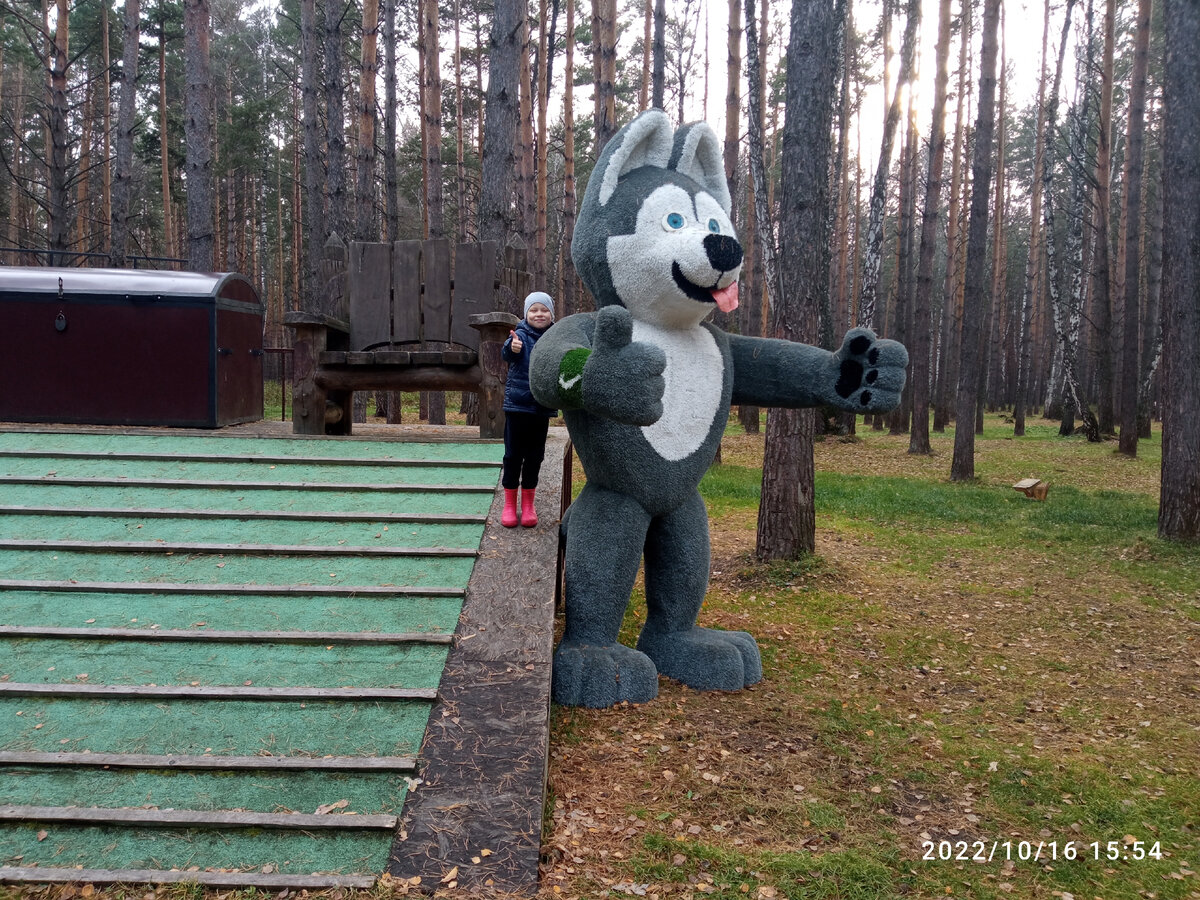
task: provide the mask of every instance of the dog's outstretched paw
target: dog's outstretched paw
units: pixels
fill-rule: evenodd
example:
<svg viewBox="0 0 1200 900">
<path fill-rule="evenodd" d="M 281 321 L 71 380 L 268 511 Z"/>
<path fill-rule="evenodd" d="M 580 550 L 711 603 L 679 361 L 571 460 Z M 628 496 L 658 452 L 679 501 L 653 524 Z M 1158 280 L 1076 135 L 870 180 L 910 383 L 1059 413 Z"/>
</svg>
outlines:
<svg viewBox="0 0 1200 900">
<path fill-rule="evenodd" d="M 883 412 L 894 408 L 899 404 L 906 377 L 908 354 L 904 346 L 895 341 L 877 338 L 873 332 L 865 328 L 855 328 L 847 332 L 842 347 L 833 356 L 838 369 L 834 389 L 840 406 L 853 411 Z"/>
</svg>

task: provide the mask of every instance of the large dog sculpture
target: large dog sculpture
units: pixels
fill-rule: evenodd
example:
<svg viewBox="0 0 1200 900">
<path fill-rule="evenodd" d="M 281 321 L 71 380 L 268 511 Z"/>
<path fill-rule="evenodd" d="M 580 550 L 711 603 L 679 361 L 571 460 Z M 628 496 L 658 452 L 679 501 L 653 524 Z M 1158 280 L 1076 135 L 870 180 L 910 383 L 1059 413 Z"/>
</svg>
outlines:
<svg viewBox="0 0 1200 900">
<path fill-rule="evenodd" d="M 618 132 L 606 146 L 588 183 L 572 245 L 573 261 L 599 312 L 570 316 L 556 323 L 538 342 L 531 363 L 531 389 L 541 405 L 561 409 L 588 480 L 566 519 L 565 632 L 554 657 L 553 698 L 561 704 L 595 707 L 654 699 L 660 672 L 698 690 L 736 690 L 762 679 L 760 654 L 752 635 L 695 626 L 709 578 L 708 514 L 696 486 L 714 458 L 733 403 L 783 407 L 830 405 L 861 412 L 886 410 L 898 405 L 908 357 L 904 347 L 863 329 L 851 329 L 837 353 L 798 343 L 729 334 L 705 321 L 714 308 L 734 310 L 743 254 L 731 223 L 731 202 L 717 137 L 705 123 L 673 130 L 665 112 L 649 109 Z M 643 556 L 648 617 L 635 649 L 617 643 L 619 630 Z"/>
</svg>

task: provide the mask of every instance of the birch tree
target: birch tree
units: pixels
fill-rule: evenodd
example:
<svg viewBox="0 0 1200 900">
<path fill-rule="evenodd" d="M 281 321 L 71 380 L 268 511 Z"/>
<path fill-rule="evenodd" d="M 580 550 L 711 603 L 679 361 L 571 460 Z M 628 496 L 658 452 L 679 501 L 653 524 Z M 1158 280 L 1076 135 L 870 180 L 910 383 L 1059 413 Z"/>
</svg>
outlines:
<svg viewBox="0 0 1200 900">
<path fill-rule="evenodd" d="M 908 0 L 906 25 L 901 47 L 901 64 L 894 90 L 885 118 L 881 147 L 870 198 L 869 215 L 864 252 L 864 268 L 858 310 L 858 323 L 866 327 L 873 327 L 878 294 L 883 245 L 883 223 L 893 148 L 902 110 L 903 89 L 912 79 L 922 8 L 921 0 Z"/>
<path fill-rule="evenodd" d="M 1056 341 L 1061 361 L 1061 374 L 1065 398 L 1079 414 L 1089 441 L 1100 441 L 1098 425 L 1093 414 L 1083 399 L 1074 370 L 1072 335 L 1077 326 L 1072 320 L 1065 300 L 1062 296 L 1062 281 L 1059 269 L 1060 264 L 1054 238 L 1055 230 L 1055 212 L 1053 182 L 1055 174 L 1054 142 L 1047 142 L 1043 164 L 1043 223 L 1047 278 Z M 1067 0 L 1062 36 L 1053 85 L 1047 107 L 1046 128 L 1051 135 L 1057 127 L 1057 113 L 1062 71 L 1074 0 Z"/>
<path fill-rule="evenodd" d="M 1046 135 L 1044 126 L 1046 109 L 1045 94 L 1047 71 L 1047 55 L 1050 24 L 1050 0 L 1045 0 L 1037 100 L 1037 121 L 1030 207 L 1030 233 L 1024 277 L 1022 301 L 1020 308 L 1020 337 L 1016 395 L 1014 403 L 1014 436 L 1025 435 L 1026 409 L 1030 392 L 1030 385 L 1033 342 L 1032 337 L 1033 306 L 1042 252 L 1040 239 L 1043 165 Z"/>
</svg>

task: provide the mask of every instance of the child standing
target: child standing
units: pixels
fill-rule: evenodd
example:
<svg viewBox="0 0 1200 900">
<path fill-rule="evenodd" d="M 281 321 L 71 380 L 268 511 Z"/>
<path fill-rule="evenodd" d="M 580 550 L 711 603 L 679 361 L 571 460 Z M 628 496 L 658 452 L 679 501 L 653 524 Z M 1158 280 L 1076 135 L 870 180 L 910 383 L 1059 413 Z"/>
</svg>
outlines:
<svg viewBox="0 0 1200 900">
<path fill-rule="evenodd" d="M 531 394 L 529 382 L 529 362 L 535 343 L 554 321 L 553 300 L 546 292 L 536 291 L 529 294 L 524 300 L 524 318 L 512 332 L 502 348 L 502 358 L 509 363 L 503 408 L 506 414 L 502 482 L 505 497 L 501 523 L 505 527 L 515 527 L 519 523 L 525 527 L 534 527 L 538 522 L 534 501 L 541 466 L 544 456 L 549 421 L 558 412 L 539 405 Z M 521 510 L 518 518 L 517 505 L 518 486 L 521 488 Z"/>
</svg>

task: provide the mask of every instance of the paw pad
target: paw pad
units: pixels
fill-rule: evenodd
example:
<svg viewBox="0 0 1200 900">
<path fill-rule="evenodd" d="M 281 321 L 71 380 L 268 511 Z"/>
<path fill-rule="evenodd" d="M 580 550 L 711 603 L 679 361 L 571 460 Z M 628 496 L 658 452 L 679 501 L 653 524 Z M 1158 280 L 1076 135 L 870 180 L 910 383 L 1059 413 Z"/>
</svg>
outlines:
<svg viewBox="0 0 1200 900">
<path fill-rule="evenodd" d="M 858 355 L 865 353 L 871 344 L 871 340 L 864 335 L 859 335 L 852 340 L 849 347 L 851 353 Z M 874 364 L 874 359 L 870 361 Z"/>
<path fill-rule="evenodd" d="M 842 361 L 838 380 L 835 386 L 836 393 L 846 400 L 857 390 L 861 387 L 864 368 L 859 362 L 853 359 L 847 359 Z"/>
<path fill-rule="evenodd" d="M 871 400 L 871 395 L 870 391 L 864 390 L 861 395 L 860 400 L 861 405 L 865 407 L 869 405 Z"/>
</svg>

